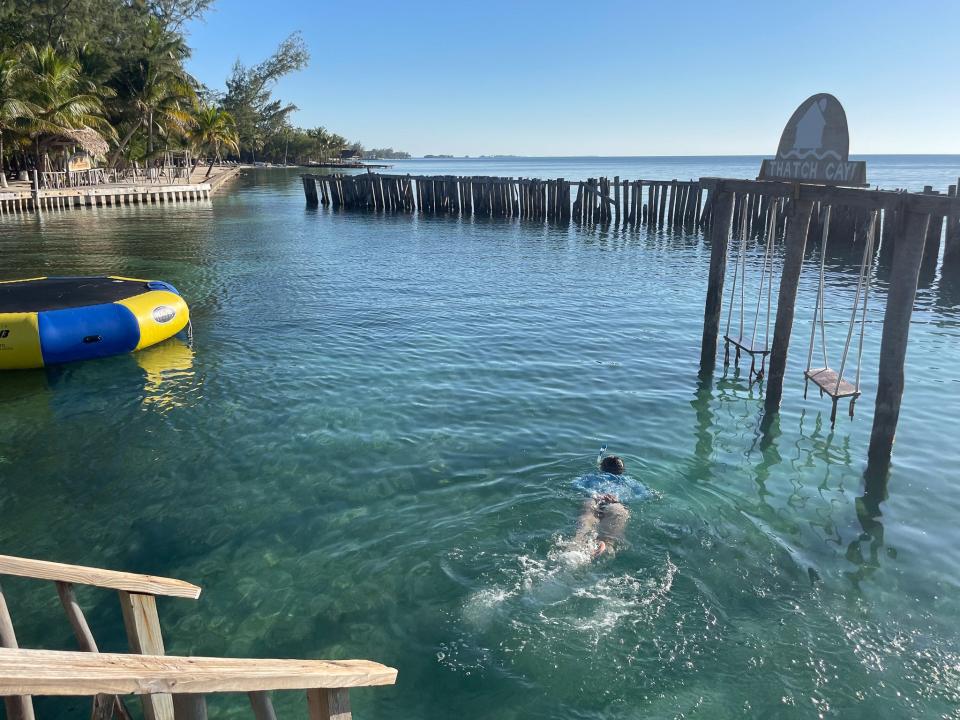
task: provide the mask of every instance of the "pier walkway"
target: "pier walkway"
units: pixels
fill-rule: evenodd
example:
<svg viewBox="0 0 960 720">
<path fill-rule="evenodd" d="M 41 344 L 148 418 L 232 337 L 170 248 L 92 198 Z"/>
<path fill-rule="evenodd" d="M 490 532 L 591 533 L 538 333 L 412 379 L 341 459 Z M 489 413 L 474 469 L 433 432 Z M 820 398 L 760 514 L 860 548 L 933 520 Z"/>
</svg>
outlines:
<svg viewBox="0 0 960 720">
<path fill-rule="evenodd" d="M 7 189 L 0 188 L 0 215 L 17 214 L 42 210 L 63 210 L 76 208 L 114 206 L 138 204 L 176 203 L 206 200 L 228 181 L 238 175 L 243 166 L 215 166 L 210 176 L 206 177 L 207 166 L 200 166 L 181 182 L 171 183 L 136 182 L 132 183 L 107 183 L 74 187 L 43 188 L 36 191 L 28 181 L 13 181 Z"/>
</svg>

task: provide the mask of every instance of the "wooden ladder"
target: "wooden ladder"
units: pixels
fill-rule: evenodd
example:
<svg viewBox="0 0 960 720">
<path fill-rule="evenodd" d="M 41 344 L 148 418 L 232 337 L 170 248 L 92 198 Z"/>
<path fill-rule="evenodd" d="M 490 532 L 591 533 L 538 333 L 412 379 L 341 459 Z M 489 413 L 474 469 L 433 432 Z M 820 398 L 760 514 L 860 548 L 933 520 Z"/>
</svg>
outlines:
<svg viewBox="0 0 960 720">
<path fill-rule="evenodd" d="M 81 652 L 19 649 L 7 603 L 0 587 L 0 696 L 4 697 L 7 720 L 35 720 L 31 695 L 93 696 L 93 720 L 130 719 L 120 695 L 141 695 L 145 720 L 206 720 L 205 693 L 247 692 L 256 720 L 275 720 L 269 690 L 306 690 L 310 720 L 349 720 L 351 716 L 348 688 L 394 684 L 398 671 L 371 661 L 277 660 L 180 657 L 166 656 L 156 603 L 156 596 L 198 599 L 202 588 L 180 580 L 0 555 L 0 574 L 53 581 Z M 73 590 L 75 584 L 88 585 L 118 591 L 131 654 L 100 654 Z"/>
</svg>

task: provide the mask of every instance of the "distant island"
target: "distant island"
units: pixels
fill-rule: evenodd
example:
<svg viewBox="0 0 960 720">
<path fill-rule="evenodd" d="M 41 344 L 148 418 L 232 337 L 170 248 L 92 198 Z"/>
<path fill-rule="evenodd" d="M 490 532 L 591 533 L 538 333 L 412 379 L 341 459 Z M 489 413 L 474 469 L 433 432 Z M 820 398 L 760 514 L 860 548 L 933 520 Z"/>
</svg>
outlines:
<svg viewBox="0 0 960 720">
<path fill-rule="evenodd" d="M 407 152 L 394 150 L 393 148 L 379 148 L 375 149 L 363 150 L 361 157 L 365 159 L 375 160 L 380 159 L 410 159 L 411 155 Z"/>
<path fill-rule="evenodd" d="M 422 157 L 425 159 L 450 159 L 456 156 L 449 154 L 427 154 Z"/>
</svg>

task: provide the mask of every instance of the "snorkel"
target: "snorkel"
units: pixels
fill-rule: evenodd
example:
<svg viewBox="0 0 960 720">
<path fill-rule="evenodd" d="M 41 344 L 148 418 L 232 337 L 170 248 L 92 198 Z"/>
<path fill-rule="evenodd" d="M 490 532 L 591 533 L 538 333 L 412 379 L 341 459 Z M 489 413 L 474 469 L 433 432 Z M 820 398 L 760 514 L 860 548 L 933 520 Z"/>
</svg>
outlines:
<svg viewBox="0 0 960 720">
<path fill-rule="evenodd" d="M 596 461 L 598 469 L 601 464 L 603 459 L 604 454 L 607 449 L 606 443 L 602 444 L 598 455 Z"/>
</svg>

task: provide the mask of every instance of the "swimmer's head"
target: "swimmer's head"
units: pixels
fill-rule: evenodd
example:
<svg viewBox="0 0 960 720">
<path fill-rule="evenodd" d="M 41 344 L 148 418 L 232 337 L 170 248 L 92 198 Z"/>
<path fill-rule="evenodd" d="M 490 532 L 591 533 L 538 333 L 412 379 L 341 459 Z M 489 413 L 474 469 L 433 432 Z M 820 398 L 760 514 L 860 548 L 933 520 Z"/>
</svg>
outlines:
<svg viewBox="0 0 960 720">
<path fill-rule="evenodd" d="M 603 457 L 600 466 L 600 471 L 616 475 L 622 475 L 625 471 L 625 466 L 623 461 L 620 457 L 613 455 Z"/>
</svg>

